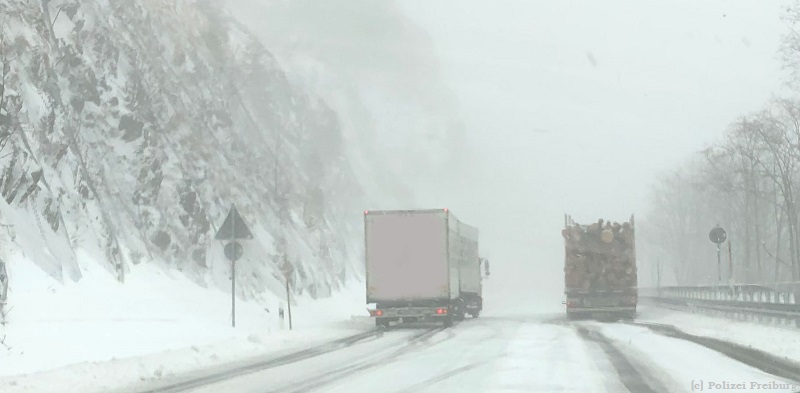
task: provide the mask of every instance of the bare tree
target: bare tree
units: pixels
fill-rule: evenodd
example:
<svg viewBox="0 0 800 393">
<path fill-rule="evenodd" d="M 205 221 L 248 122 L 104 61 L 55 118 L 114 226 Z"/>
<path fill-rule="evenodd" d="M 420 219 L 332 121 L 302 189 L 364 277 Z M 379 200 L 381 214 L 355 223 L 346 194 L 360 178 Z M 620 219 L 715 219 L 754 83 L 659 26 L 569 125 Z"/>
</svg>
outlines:
<svg viewBox="0 0 800 393">
<path fill-rule="evenodd" d="M 796 88 L 800 86 L 800 2 L 795 0 L 794 4 L 788 7 L 782 18 L 787 25 L 788 31 L 782 38 L 780 53 L 783 61 L 784 67 L 790 71 L 790 80 L 787 81 L 789 85 Z"/>
<path fill-rule="evenodd" d="M 798 265 L 800 261 L 800 244 L 797 239 L 800 234 L 798 216 L 797 186 L 800 162 L 800 154 L 796 151 L 800 145 L 800 112 L 796 103 L 790 100 L 778 100 L 771 107 L 759 114 L 752 130 L 757 138 L 759 148 L 764 154 L 755 155 L 754 157 L 764 173 L 772 180 L 780 194 L 787 221 L 788 241 L 791 270 L 791 278 L 796 281 L 800 276 Z"/>
<path fill-rule="evenodd" d="M 771 101 L 763 111 L 735 122 L 720 142 L 703 151 L 704 160 L 691 162 L 680 170 L 662 179 L 657 187 L 648 227 L 657 228 L 660 235 L 656 242 L 671 259 L 676 279 L 682 284 L 692 284 L 696 277 L 709 275 L 709 267 L 714 265 L 706 233 L 715 223 L 724 226 L 734 247 L 733 272 L 737 281 L 751 282 L 800 280 L 800 202 L 798 195 L 800 184 L 800 102 L 783 99 Z M 764 255 L 774 262 L 774 276 L 766 273 Z"/>
</svg>

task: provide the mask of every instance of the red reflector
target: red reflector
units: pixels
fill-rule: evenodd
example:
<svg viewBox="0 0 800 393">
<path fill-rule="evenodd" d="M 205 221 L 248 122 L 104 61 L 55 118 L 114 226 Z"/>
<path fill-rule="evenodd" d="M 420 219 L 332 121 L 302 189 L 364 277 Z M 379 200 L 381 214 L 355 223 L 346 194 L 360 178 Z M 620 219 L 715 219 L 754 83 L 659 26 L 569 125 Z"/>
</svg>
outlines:
<svg viewBox="0 0 800 393">
<path fill-rule="evenodd" d="M 375 312 L 376 316 L 382 316 L 383 313 L 382 310 L 376 310 Z"/>
<path fill-rule="evenodd" d="M 436 311 L 437 314 L 439 315 L 443 315 L 447 313 L 447 309 L 443 308 L 438 308 Z"/>
</svg>

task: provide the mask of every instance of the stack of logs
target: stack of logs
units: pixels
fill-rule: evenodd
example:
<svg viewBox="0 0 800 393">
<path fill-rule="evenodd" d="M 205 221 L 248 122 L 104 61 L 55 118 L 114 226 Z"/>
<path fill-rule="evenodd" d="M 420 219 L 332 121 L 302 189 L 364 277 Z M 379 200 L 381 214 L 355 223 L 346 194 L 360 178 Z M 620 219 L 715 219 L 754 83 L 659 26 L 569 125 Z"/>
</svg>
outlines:
<svg viewBox="0 0 800 393">
<path fill-rule="evenodd" d="M 637 275 L 635 257 L 634 229 L 630 223 L 611 223 L 600 219 L 596 223 L 586 226 L 575 224 L 566 227 L 562 232 L 566 246 L 565 273 L 565 284 L 567 289 L 618 289 L 637 286 Z"/>
</svg>

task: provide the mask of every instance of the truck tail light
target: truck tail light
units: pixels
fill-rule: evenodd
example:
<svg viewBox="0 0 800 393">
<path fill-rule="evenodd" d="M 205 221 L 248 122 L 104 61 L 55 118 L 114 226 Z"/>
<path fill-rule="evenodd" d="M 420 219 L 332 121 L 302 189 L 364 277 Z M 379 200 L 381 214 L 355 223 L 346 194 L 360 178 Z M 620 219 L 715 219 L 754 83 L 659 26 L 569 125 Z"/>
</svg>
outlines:
<svg viewBox="0 0 800 393">
<path fill-rule="evenodd" d="M 575 307 L 579 305 L 579 301 L 573 299 L 569 299 L 564 302 L 568 308 Z"/>
<path fill-rule="evenodd" d="M 439 315 L 446 315 L 447 313 L 447 309 L 445 308 L 437 308 L 436 312 L 438 316 Z"/>
<path fill-rule="evenodd" d="M 381 316 L 383 315 L 383 311 L 381 310 L 369 310 L 370 316 L 374 316 L 373 317 L 377 316 Z"/>
</svg>

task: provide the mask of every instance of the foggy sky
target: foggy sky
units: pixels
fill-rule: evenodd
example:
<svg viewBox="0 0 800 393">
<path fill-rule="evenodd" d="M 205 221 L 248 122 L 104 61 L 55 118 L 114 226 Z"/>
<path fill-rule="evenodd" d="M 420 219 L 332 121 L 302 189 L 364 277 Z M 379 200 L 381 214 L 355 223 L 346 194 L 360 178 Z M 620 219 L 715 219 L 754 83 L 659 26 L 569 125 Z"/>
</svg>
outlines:
<svg viewBox="0 0 800 393">
<path fill-rule="evenodd" d="M 567 211 L 583 222 L 602 217 L 621 221 L 634 212 L 640 220 L 646 218 L 650 188 L 659 174 L 677 167 L 686 157 L 716 140 L 736 117 L 758 109 L 774 94 L 780 94 L 783 75 L 777 50 L 786 27 L 780 20 L 783 1 L 604 1 L 536 2 L 521 0 L 495 2 L 446 0 L 442 1 L 405 0 L 402 8 L 431 35 L 439 56 L 442 74 L 457 96 L 474 142 L 479 146 L 483 171 L 472 192 L 456 207 L 481 227 L 483 250 L 516 267 L 508 279 L 515 279 L 523 269 L 545 283 L 563 287 L 563 244 L 557 232 Z M 647 272 L 647 261 L 639 259 L 640 272 Z"/>
<path fill-rule="evenodd" d="M 563 243 L 559 233 L 566 211 L 581 221 L 603 218 L 625 220 L 634 212 L 641 220 L 647 213 L 649 189 L 659 174 L 674 168 L 690 155 L 714 141 L 736 117 L 759 109 L 772 94 L 780 94 L 783 74 L 777 52 L 785 26 L 780 20 L 784 2 L 772 1 L 572 1 L 568 2 L 516 0 L 493 2 L 473 0 L 402 0 L 394 5 L 428 35 L 415 41 L 432 44 L 435 62 L 426 56 L 419 62 L 419 48 L 409 45 L 392 49 L 394 57 L 406 51 L 411 61 L 386 71 L 391 75 L 407 75 L 401 82 L 414 85 L 417 76 L 420 85 L 432 86 L 444 96 L 453 95 L 470 144 L 469 155 L 440 177 L 458 180 L 437 182 L 421 175 L 415 191 L 423 206 L 452 208 L 461 219 L 480 228 L 482 253 L 492 259 L 497 278 L 487 285 L 513 299 L 539 299 L 542 304 L 554 303 L 563 288 Z M 348 27 L 344 19 L 336 36 L 378 48 L 385 40 Z M 354 19 L 370 18 L 368 8 Z M 373 71 L 383 63 L 368 59 Z"/>
<path fill-rule="evenodd" d="M 513 178 L 503 179 L 500 185 L 522 183 L 518 189 L 529 196 L 547 194 L 549 206 L 573 208 L 577 215 L 594 217 L 596 209 L 583 202 L 584 195 L 568 190 L 595 189 L 593 199 L 611 215 L 620 216 L 645 210 L 648 184 L 657 172 L 674 167 L 687 156 L 719 137 L 726 126 L 738 116 L 759 109 L 772 93 L 779 93 L 782 74 L 777 52 L 781 33 L 786 30 L 779 20 L 781 2 L 723 1 L 634 2 L 628 1 L 593 2 L 589 1 L 554 2 L 506 1 L 501 2 L 412 0 L 400 2 L 411 16 L 432 35 L 442 66 L 442 73 L 458 97 L 475 139 L 483 148 L 488 163 L 513 171 Z M 610 189 L 625 190 L 627 195 L 606 192 Z M 532 187 L 558 190 L 522 191 Z"/>
</svg>

